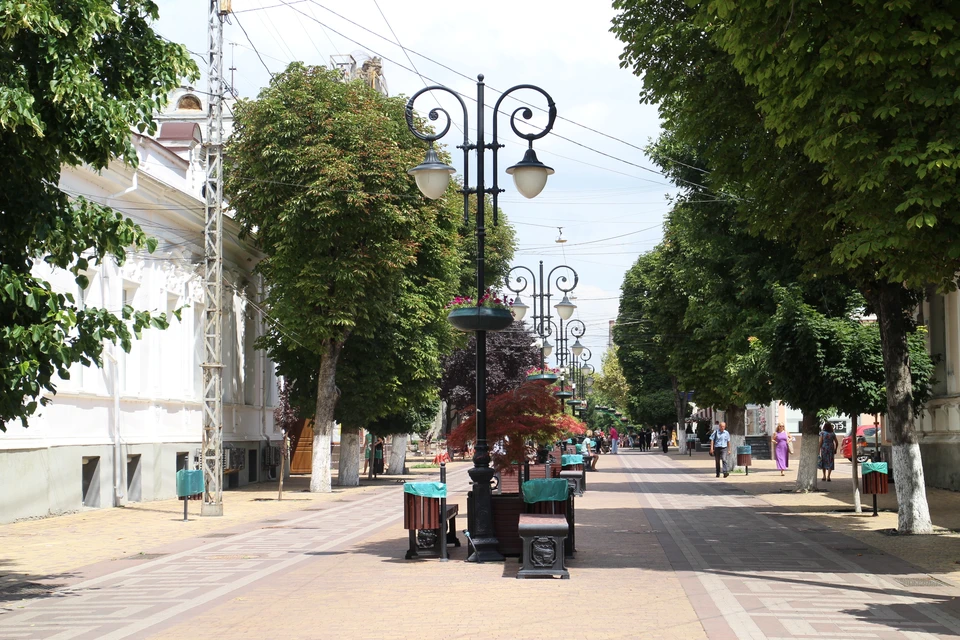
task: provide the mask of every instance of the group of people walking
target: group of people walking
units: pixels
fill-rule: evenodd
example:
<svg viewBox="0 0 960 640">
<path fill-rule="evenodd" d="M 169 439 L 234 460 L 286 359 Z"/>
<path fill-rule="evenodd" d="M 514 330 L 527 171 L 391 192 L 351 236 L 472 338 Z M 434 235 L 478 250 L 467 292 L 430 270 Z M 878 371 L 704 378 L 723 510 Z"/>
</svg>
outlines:
<svg viewBox="0 0 960 640">
<path fill-rule="evenodd" d="M 817 468 L 822 471 L 822 480 L 830 483 L 832 472 L 835 467 L 835 456 L 838 449 L 838 440 L 832 423 L 827 421 L 819 435 Z M 710 451 L 715 460 L 716 477 L 728 477 L 729 473 L 727 458 L 728 449 L 730 445 L 730 435 L 726 428 L 726 422 L 719 422 L 710 437 Z M 794 437 L 786 429 L 785 424 L 779 423 L 771 440 L 774 460 L 782 477 L 789 466 L 790 456 L 793 452 Z"/>
<path fill-rule="evenodd" d="M 665 428 L 660 430 L 645 427 L 635 432 L 631 432 L 628 436 L 628 445 L 632 448 L 638 448 L 642 451 L 648 451 L 655 447 L 659 446 L 665 454 L 668 451 L 671 437 L 671 431 Z"/>
</svg>

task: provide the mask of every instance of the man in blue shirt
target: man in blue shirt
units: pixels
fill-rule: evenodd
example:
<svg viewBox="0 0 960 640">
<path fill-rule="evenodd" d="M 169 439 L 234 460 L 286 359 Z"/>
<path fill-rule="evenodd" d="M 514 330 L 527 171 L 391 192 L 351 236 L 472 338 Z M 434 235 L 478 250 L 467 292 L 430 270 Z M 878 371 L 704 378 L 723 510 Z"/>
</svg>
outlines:
<svg viewBox="0 0 960 640">
<path fill-rule="evenodd" d="M 716 477 L 720 477 L 722 464 L 722 472 L 725 479 L 729 474 L 727 463 L 725 456 L 730 440 L 730 435 L 726 430 L 726 426 L 725 422 L 719 422 L 718 429 L 710 437 L 711 444 L 710 449 L 711 455 L 715 456 L 716 470 Z"/>
</svg>

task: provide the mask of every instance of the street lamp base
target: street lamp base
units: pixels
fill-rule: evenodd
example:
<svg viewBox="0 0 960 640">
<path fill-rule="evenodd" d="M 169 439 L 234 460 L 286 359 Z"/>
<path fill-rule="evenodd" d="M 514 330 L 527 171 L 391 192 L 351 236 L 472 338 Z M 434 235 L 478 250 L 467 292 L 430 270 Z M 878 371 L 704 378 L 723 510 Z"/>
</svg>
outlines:
<svg viewBox="0 0 960 640">
<path fill-rule="evenodd" d="M 488 562 L 499 562 L 504 561 L 505 557 L 496 550 L 499 543 L 496 538 L 470 538 L 475 551 L 467 557 L 467 562 L 477 562 L 481 563 Z"/>
</svg>

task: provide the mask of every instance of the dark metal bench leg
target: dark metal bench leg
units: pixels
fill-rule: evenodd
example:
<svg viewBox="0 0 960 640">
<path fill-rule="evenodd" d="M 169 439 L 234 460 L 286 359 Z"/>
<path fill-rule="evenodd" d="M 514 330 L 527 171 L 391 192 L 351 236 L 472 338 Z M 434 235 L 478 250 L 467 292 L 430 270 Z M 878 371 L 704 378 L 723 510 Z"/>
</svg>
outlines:
<svg viewBox="0 0 960 640">
<path fill-rule="evenodd" d="M 412 529 L 408 531 L 409 535 L 409 548 L 405 556 L 405 559 L 412 559 L 420 557 L 417 551 L 417 531 Z"/>
<path fill-rule="evenodd" d="M 461 544 L 456 534 L 456 515 L 448 521 L 448 528 L 446 540 L 446 544 L 452 544 L 456 547 L 460 547 Z"/>
</svg>

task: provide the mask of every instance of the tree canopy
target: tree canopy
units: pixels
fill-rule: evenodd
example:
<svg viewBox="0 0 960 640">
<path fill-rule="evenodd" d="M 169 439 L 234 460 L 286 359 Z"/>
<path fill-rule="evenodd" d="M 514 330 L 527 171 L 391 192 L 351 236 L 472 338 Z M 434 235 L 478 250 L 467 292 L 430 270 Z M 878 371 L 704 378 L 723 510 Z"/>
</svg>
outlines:
<svg viewBox="0 0 960 640">
<path fill-rule="evenodd" d="M 401 305 L 422 312 L 428 322 L 436 319 L 438 301 L 434 299 L 447 285 L 445 275 L 421 273 L 414 277 L 435 277 L 441 282 L 436 290 L 404 298 L 406 279 L 421 260 L 445 263 L 453 256 L 425 251 L 424 246 L 440 247 L 450 232 L 449 210 L 422 197 L 405 171 L 422 159 L 422 147 L 406 128 L 403 99 L 385 97 L 360 82 L 344 83 L 336 72 L 295 63 L 273 78 L 255 101 L 243 101 L 236 106 L 234 132 L 227 149 L 231 162 L 226 168 L 225 187 L 244 233 L 253 234 L 266 256 L 256 267 L 268 283 L 267 309 L 276 320 L 261 343 L 278 364 L 280 372 L 303 380 L 300 361 L 311 362 L 316 371 L 314 464 L 311 490 L 330 491 L 329 440 L 339 394 L 336 382 L 338 362 L 348 337 L 375 338 L 379 330 L 398 318 Z"/>
</svg>

